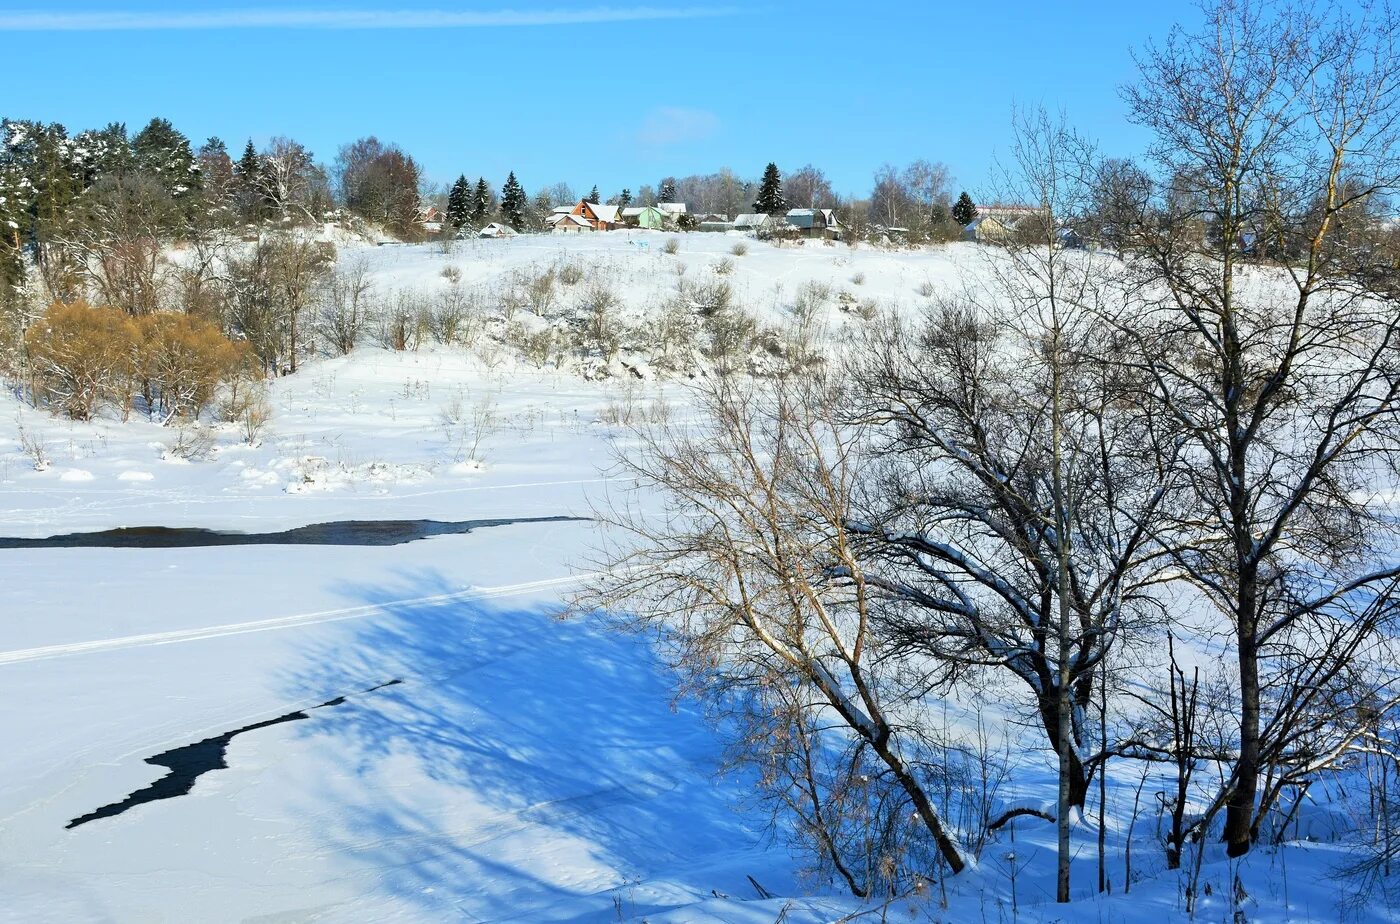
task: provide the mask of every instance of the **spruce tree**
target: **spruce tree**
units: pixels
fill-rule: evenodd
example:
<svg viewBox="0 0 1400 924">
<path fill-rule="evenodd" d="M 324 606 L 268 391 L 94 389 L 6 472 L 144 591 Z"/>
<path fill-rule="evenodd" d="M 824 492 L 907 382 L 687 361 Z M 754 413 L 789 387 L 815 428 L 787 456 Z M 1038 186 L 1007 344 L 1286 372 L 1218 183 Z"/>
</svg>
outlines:
<svg viewBox="0 0 1400 924">
<path fill-rule="evenodd" d="M 675 202 L 676 194 L 675 182 L 668 178 L 662 181 L 657 199 L 657 203 L 671 203 Z"/>
<path fill-rule="evenodd" d="M 624 188 L 618 198 L 618 203 L 620 208 L 628 208 L 633 200 L 633 198 L 629 188 Z"/>
<path fill-rule="evenodd" d="M 470 213 L 472 224 L 478 227 L 483 226 L 490 209 L 490 192 L 485 180 L 479 177 L 471 202 Z"/>
<path fill-rule="evenodd" d="M 451 188 L 447 201 L 446 212 L 446 221 L 455 230 L 460 230 L 471 220 L 471 188 L 464 175 L 460 175 Z"/>
<path fill-rule="evenodd" d="M 787 213 L 787 205 L 783 196 L 781 176 L 775 163 L 770 162 L 765 169 L 761 182 L 759 192 L 754 204 L 754 212 L 770 215 L 782 215 Z"/>
<path fill-rule="evenodd" d="M 131 145 L 132 155 L 137 169 L 154 177 L 172 197 L 179 198 L 200 189 L 200 174 L 191 145 L 187 137 L 174 128 L 168 120 L 155 118 L 133 138 Z"/>
<path fill-rule="evenodd" d="M 592 203 L 596 203 L 600 202 L 599 195 L 600 195 L 598 187 L 595 184 L 592 188 L 589 195 L 588 201 Z"/>
<path fill-rule="evenodd" d="M 235 194 L 240 210 L 245 221 L 255 221 L 263 216 L 265 200 L 263 190 L 263 168 L 262 161 L 250 139 L 247 143 L 244 153 L 236 164 L 234 180 Z"/>
<path fill-rule="evenodd" d="M 952 218 L 960 225 L 964 227 L 976 220 L 978 216 L 978 211 L 973 201 L 967 192 L 963 190 L 952 209 Z"/>
<path fill-rule="evenodd" d="M 524 229 L 525 215 L 528 204 L 526 193 L 512 171 L 502 189 L 500 205 L 500 210 L 503 222 L 518 231 Z"/>
</svg>

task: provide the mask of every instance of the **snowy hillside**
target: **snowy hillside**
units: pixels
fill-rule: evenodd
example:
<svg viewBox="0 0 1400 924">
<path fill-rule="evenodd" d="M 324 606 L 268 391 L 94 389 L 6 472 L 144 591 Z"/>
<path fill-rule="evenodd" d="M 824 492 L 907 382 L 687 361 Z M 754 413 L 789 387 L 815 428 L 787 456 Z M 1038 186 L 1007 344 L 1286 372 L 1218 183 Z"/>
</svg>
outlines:
<svg viewBox="0 0 1400 924">
<path fill-rule="evenodd" d="M 779 247 L 720 234 L 681 234 L 676 254 L 664 252 L 671 235 L 642 232 L 374 247 L 340 241 L 339 265 L 362 264 L 379 292 L 469 290 L 490 305 L 508 281 L 568 265 L 580 278 L 556 283 L 549 304 L 517 306 L 508 322 L 492 307 L 479 346 L 360 347 L 346 357 L 317 359 L 270 384 L 271 419 L 252 442 L 225 423 L 199 451 L 180 446 L 178 429 L 147 420 L 66 422 L 5 395 L 0 418 L 0 539 L 34 539 L 147 526 L 260 534 L 344 521 L 434 521 L 405 526 L 397 544 L 210 544 L 194 534 L 167 536 L 164 548 L 0 546 L 4 623 L 0 636 L 0 820 L 0 921 L 483 921 L 820 922 L 879 908 L 829 882 L 808 879 L 752 803 L 753 780 L 722 771 L 723 738 L 676 689 L 645 637 L 614 633 L 593 618 L 557 619 L 562 603 L 592 568 L 593 510 L 628 487 L 611 469 L 629 418 L 687 415 L 686 380 L 703 362 L 662 371 L 650 344 L 630 334 L 613 364 L 531 359 L 512 347 L 505 328 L 576 327 L 589 285 L 606 284 L 634 332 L 690 284 L 727 282 L 733 302 L 774 328 L 808 324 L 818 351 L 836 350 L 878 310 L 918 311 L 933 296 L 985 283 L 990 250 L 965 244 L 903 252 L 815 243 Z M 1107 845 L 1113 892 L 1095 897 L 1096 824 L 1087 817 L 1076 826 L 1075 906 L 1054 905 L 1054 828 L 1032 816 L 1001 829 L 970 873 L 888 909 L 890 920 L 1148 922 L 1182 919 L 1180 878 L 1163 869 L 1159 780 L 1127 767 L 1110 775 Z M 1282 848 L 1263 847 L 1238 864 L 1211 847 L 1199 920 L 1225 922 L 1238 906 L 1251 922 L 1396 921 L 1400 913 L 1380 906 L 1345 908 L 1346 883 L 1330 879 L 1361 807 L 1342 789 L 1315 792 Z M 1019 772 L 996 796 L 997 807 L 1054 807 L 1054 761 L 1008 697 L 946 704 L 952 726 L 986 726 L 990 746 L 1007 752 Z"/>
</svg>

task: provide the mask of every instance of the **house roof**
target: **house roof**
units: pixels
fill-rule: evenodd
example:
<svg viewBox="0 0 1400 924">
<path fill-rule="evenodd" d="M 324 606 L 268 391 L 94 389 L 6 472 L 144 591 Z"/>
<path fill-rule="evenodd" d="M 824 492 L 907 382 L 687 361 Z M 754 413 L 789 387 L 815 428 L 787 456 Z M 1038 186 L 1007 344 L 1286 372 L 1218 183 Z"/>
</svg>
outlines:
<svg viewBox="0 0 1400 924">
<path fill-rule="evenodd" d="M 771 221 L 771 216 L 763 213 L 744 213 L 735 217 L 734 224 L 737 227 L 756 227 Z"/>
<path fill-rule="evenodd" d="M 619 207 L 615 205 L 610 205 L 591 202 L 585 202 L 588 207 L 600 221 L 615 222 L 618 220 Z"/>
<path fill-rule="evenodd" d="M 492 222 L 483 227 L 479 233 L 481 235 L 506 235 L 508 236 L 518 234 L 513 228 L 498 222 Z"/>
<path fill-rule="evenodd" d="M 639 215 L 648 207 L 625 207 L 627 208 L 622 208 L 621 213 L 624 217 L 631 217 Z"/>
<path fill-rule="evenodd" d="M 585 227 L 592 227 L 591 223 L 586 219 L 580 216 L 569 213 L 558 213 L 550 216 L 546 221 L 547 224 L 557 226 L 565 224 L 575 224 Z"/>
<path fill-rule="evenodd" d="M 656 207 L 663 212 L 674 215 L 687 214 L 687 207 L 686 203 L 669 203 L 658 203 Z"/>
</svg>

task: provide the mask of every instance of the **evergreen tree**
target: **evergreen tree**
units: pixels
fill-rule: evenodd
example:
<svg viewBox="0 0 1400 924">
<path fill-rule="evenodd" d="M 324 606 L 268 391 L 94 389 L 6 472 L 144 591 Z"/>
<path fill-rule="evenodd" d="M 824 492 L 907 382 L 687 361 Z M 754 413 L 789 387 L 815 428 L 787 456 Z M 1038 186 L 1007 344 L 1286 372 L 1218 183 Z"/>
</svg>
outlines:
<svg viewBox="0 0 1400 924">
<path fill-rule="evenodd" d="M 446 221 L 455 230 L 459 230 L 471 220 L 472 205 L 471 198 L 471 187 L 464 175 L 460 175 L 451 188 L 447 201 L 446 214 Z"/>
<path fill-rule="evenodd" d="M 676 189 L 674 180 L 667 178 L 662 181 L 657 199 L 657 203 L 671 203 L 675 202 L 676 196 Z"/>
<path fill-rule="evenodd" d="M 518 231 L 523 229 L 525 225 L 525 213 L 528 206 L 528 197 L 512 171 L 502 189 L 500 204 L 500 211 L 503 222 Z"/>
<path fill-rule="evenodd" d="M 173 198 L 180 198 L 201 189 L 200 172 L 189 139 L 174 128 L 167 119 L 155 118 L 132 139 L 131 152 L 137 169 L 154 177 Z"/>
<path fill-rule="evenodd" d="M 952 209 L 952 218 L 960 225 L 964 227 L 976 220 L 978 216 L 978 211 L 973 201 L 967 192 L 963 190 Z"/>
<path fill-rule="evenodd" d="M 587 201 L 594 203 L 600 202 L 599 196 L 600 194 L 596 183 L 591 190 Z"/>
<path fill-rule="evenodd" d="M 480 227 L 485 224 L 485 220 L 490 210 L 491 202 L 489 189 L 484 178 L 479 178 L 471 201 L 470 212 L 472 225 Z"/>
<path fill-rule="evenodd" d="M 624 208 L 629 207 L 633 199 L 630 189 L 624 188 L 618 198 L 618 204 L 620 208 Z"/>
<path fill-rule="evenodd" d="M 262 161 L 250 138 L 243 154 L 235 166 L 233 187 L 236 201 L 245 221 L 256 221 L 263 217 L 265 212 L 265 198 L 263 180 L 263 166 Z"/>
<path fill-rule="evenodd" d="M 75 159 L 79 167 L 81 183 L 85 187 L 90 187 L 102 176 L 123 173 L 134 168 L 133 154 L 124 123 L 113 122 L 101 129 L 81 131 L 74 139 Z"/>
<path fill-rule="evenodd" d="M 775 163 L 770 162 L 765 169 L 761 182 L 759 192 L 754 204 L 754 212 L 771 215 L 782 215 L 787 213 L 787 205 L 783 195 L 781 175 Z"/>
</svg>

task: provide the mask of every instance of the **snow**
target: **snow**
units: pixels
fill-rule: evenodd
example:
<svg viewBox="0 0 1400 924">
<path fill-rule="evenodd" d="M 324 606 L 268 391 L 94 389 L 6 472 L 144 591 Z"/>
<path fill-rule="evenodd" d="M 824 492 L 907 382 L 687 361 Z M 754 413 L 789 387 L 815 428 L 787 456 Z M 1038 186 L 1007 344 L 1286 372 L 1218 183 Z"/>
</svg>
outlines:
<svg viewBox="0 0 1400 924">
<path fill-rule="evenodd" d="M 675 689 L 645 638 L 612 633 L 589 618 L 558 619 L 561 604 L 589 571 L 595 526 L 581 521 L 506 525 L 390 546 L 252 546 L 156 549 L 0 549 L 5 622 L 0 644 L 0 709 L 0 920 L 537 921 L 819 922 L 868 908 L 828 882 L 807 880 L 752 806 L 753 780 L 720 772 L 723 739 Z M 317 360 L 271 386 L 272 420 L 256 447 L 224 429 L 210 457 L 186 461 L 168 455 L 175 433 L 148 421 L 57 421 L 5 395 L 0 415 L 42 442 L 53 465 L 38 471 L 10 428 L 0 428 L 0 536 L 28 537 L 146 525 L 264 531 L 338 520 L 583 516 L 627 487 L 608 473 L 622 431 L 601 421 L 609 404 L 663 398 L 685 412 L 678 385 L 598 380 L 440 347 L 400 354 L 366 346 L 345 358 Z M 1053 905 L 1054 826 L 1026 817 L 1002 830 L 970 872 L 952 882 L 946 911 L 936 885 L 914 910 L 926 921 L 1012 920 L 1035 921 L 1150 922 L 1182 918 L 1181 879 L 1164 871 L 1150 781 L 1137 819 L 1130 812 L 1137 775 L 1124 766 L 1111 775 L 1109 846 L 1113 895 L 1094 897 L 1094 817 L 1076 824 L 1075 906 Z M 674 287 L 678 264 L 694 279 L 731 254 L 733 235 L 684 234 L 675 256 L 633 243 L 675 236 L 616 232 L 567 238 L 527 236 L 440 246 L 341 247 L 341 259 L 366 259 L 378 287 L 437 287 L 448 264 L 474 285 L 566 259 L 608 276 L 628 310 L 642 311 Z M 860 297 L 917 307 L 919 288 L 978 284 L 984 252 L 970 244 L 908 252 L 752 242 L 730 276 L 739 303 L 775 323 L 800 285 L 816 281 L 843 291 L 861 273 Z M 1342 886 L 1327 877 L 1349 855 L 1340 793 L 1300 817 L 1297 842 L 1233 863 L 1210 847 L 1201 921 L 1227 920 L 1235 876 L 1244 884 L 1250 922 L 1338 921 Z M 143 788 L 165 773 L 145 757 L 343 696 L 346 702 L 232 739 L 222 768 L 198 777 L 191 792 L 66 830 L 68 821 Z M 1051 759 L 1015 721 L 1015 708 L 994 697 L 949 707 L 956 723 L 984 710 L 1018 761 L 999 806 L 1053 807 Z M 452 400 L 493 402 L 498 425 L 468 459 L 441 423 Z M 863 323 L 831 301 L 822 319 L 832 340 Z M 1122 895 L 1123 850 L 1131 823 L 1136 883 Z M 1396 912 L 1373 904 L 1348 919 L 1393 922 Z M 907 899 L 891 907 L 891 919 L 909 919 Z M 748 876 L 779 898 L 760 899 Z"/>
</svg>

